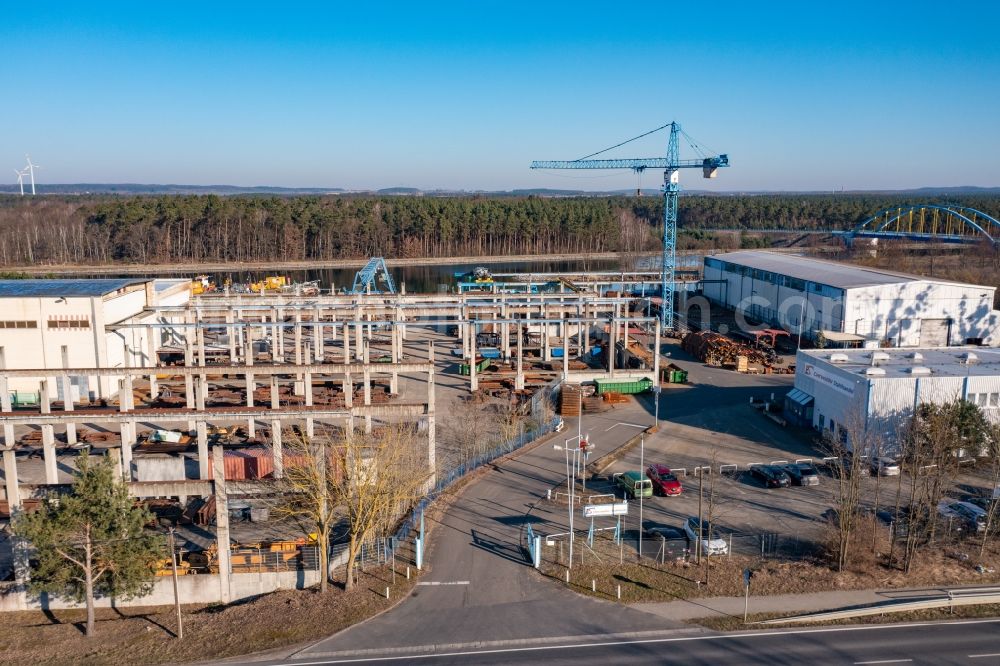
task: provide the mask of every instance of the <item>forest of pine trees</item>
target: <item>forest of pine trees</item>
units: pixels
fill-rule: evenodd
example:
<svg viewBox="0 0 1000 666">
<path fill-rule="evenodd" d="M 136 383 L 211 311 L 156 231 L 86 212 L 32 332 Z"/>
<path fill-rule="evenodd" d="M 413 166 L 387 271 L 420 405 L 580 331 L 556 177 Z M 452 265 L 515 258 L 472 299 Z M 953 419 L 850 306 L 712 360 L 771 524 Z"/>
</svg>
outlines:
<svg viewBox="0 0 1000 666">
<path fill-rule="evenodd" d="M 309 196 L 287 197 L 192 195 L 146 196 L 49 196 L 41 197 L 0 196 L 0 265 L 125 263 L 224 262 L 322 260 L 376 256 L 397 257 L 428 257 L 607 252 L 656 250 L 662 230 L 662 200 L 658 197 L 473 197 Z M 847 229 L 882 207 L 930 201 L 926 198 L 881 195 L 805 195 L 683 196 L 679 208 L 679 227 L 697 236 L 698 229 Z M 1000 217 L 1000 196 L 961 196 L 948 199 Z"/>
</svg>

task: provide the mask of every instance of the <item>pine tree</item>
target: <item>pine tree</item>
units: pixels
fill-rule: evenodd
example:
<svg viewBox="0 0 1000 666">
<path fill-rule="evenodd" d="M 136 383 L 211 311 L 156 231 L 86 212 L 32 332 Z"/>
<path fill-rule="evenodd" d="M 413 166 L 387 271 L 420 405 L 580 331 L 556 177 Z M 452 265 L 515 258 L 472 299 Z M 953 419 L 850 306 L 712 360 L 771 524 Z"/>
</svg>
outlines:
<svg viewBox="0 0 1000 666">
<path fill-rule="evenodd" d="M 106 456 L 95 462 L 86 453 L 78 459 L 78 469 L 69 495 L 51 495 L 38 512 L 19 516 L 14 523 L 14 533 L 31 545 L 31 588 L 33 592 L 47 592 L 87 603 L 86 636 L 93 636 L 95 631 L 94 604 L 97 595 L 126 599 L 144 596 L 152 590 L 156 563 L 164 554 L 163 537 L 144 528 L 154 517 L 129 496 L 126 484 L 116 477 L 113 461 Z"/>
</svg>

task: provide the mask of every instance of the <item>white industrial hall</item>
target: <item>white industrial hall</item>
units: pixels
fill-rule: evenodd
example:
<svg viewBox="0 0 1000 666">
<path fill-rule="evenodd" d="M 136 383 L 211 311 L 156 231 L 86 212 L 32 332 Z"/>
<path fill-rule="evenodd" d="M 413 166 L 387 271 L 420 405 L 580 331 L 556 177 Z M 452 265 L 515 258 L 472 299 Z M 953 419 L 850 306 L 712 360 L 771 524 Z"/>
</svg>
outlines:
<svg viewBox="0 0 1000 666">
<path fill-rule="evenodd" d="M 767 251 L 741 251 L 705 257 L 702 293 L 711 303 L 731 308 L 759 322 L 782 328 L 805 339 L 839 347 L 934 347 L 971 344 L 993 346 L 1000 344 L 1000 312 L 994 309 L 995 286 L 967 284 L 917 276 L 791 254 Z"/>
</svg>

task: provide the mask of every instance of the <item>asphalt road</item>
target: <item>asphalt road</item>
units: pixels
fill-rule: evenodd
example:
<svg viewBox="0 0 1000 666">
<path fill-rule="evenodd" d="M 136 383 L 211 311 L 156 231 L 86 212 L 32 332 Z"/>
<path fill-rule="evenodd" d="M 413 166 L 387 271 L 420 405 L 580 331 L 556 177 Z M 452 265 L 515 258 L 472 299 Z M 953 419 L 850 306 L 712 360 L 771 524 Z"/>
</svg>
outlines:
<svg viewBox="0 0 1000 666">
<path fill-rule="evenodd" d="M 553 503 L 541 501 L 547 491 L 565 479 L 565 458 L 551 446 L 575 434 L 576 422 L 568 422 L 567 429 L 513 460 L 501 463 L 466 490 L 435 527 L 426 572 L 411 597 L 387 613 L 311 645 L 288 658 L 268 663 L 312 665 L 371 662 L 511 664 L 516 663 L 579 663 L 792 664 L 949 664 L 1000 664 L 1000 621 L 879 627 L 810 629 L 720 635 L 643 611 L 578 595 L 537 575 L 528 564 L 523 535 L 529 520 L 537 532 L 549 534 L 565 531 L 566 516 Z M 747 377 L 746 386 L 723 386 L 725 378 L 701 377 L 714 397 L 663 393 L 663 405 L 669 418 L 725 433 L 734 425 L 724 420 L 722 407 L 743 402 L 750 391 L 770 390 L 788 382 L 768 378 L 763 387 Z M 583 431 L 589 432 L 599 455 L 620 445 L 639 431 L 634 426 L 651 422 L 651 406 L 648 401 L 585 417 Z"/>
<path fill-rule="evenodd" d="M 427 557 L 430 567 L 409 599 L 385 615 L 342 632 L 307 649 L 303 655 L 407 648 L 451 644 L 662 630 L 681 626 L 648 613 L 577 595 L 561 586 L 545 582 L 529 567 L 522 534 L 529 520 L 538 531 L 551 533 L 566 529 L 541 515 L 531 513 L 548 489 L 565 477 L 565 457 L 551 445 L 562 444 L 569 431 L 557 435 L 517 458 L 494 466 L 492 471 L 466 489 L 436 527 Z M 599 450 L 614 448 L 634 435 L 637 429 L 627 426 L 611 427 L 643 415 L 642 407 L 634 406 L 595 416 L 592 431 Z"/>
<path fill-rule="evenodd" d="M 615 639 L 611 637 L 580 638 L 575 640 L 517 644 L 511 643 L 483 646 L 455 644 L 427 651 L 397 651 L 391 654 L 302 653 L 286 660 L 268 663 L 307 666 L 350 663 L 489 664 L 544 664 L 575 666 L 582 664 L 651 664 L 680 663 L 693 666 L 744 665 L 764 664 L 779 666 L 842 664 L 856 666 L 882 664 L 944 665 L 951 664 L 978 666 L 1000 664 L 1000 619 L 945 623 L 927 623 L 858 627 L 835 627 L 724 634 L 687 634 Z"/>
</svg>

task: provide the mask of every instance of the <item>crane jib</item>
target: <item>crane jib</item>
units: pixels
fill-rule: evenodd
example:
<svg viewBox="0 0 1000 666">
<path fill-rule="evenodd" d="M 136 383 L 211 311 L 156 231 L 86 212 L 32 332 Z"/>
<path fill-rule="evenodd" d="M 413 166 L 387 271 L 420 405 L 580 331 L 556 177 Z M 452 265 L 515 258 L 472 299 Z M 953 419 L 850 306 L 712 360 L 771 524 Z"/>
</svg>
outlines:
<svg viewBox="0 0 1000 666">
<path fill-rule="evenodd" d="M 533 169 L 622 169 L 671 168 L 667 158 L 635 158 L 633 159 L 574 160 L 556 161 L 533 161 L 529 167 Z M 674 164 L 672 168 L 682 168 L 729 167 L 728 155 L 718 155 L 720 156 L 701 159 L 679 160 Z"/>
<path fill-rule="evenodd" d="M 730 166 L 728 154 L 685 160 L 679 159 L 679 136 L 682 132 L 678 123 L 672 122 L 661 127 L 590 155 L 583 159 L 556 161 L 532 161 L 531 169 L 630 169 L 639 173 L 649 168 L 664 169 L 664 184 L 662 189 L 664 200 L 663 251 L 661 267 L 662 300 L 660 306 L 660 322 L 668 331 L 674 328 L 674 308 L 676 289 L 675 277 L 678 198 L 680 189 L 678 181 L 678 170 L 684 168 L 702 168 L 704 178 L 714 178 L 718 168 Z M 666 158 L 586 159 L 620 147 L 634 140 L 670 126 Z M 684 134 L 698 153 L 705 154 L 685 132 Z"/>
</svg>

